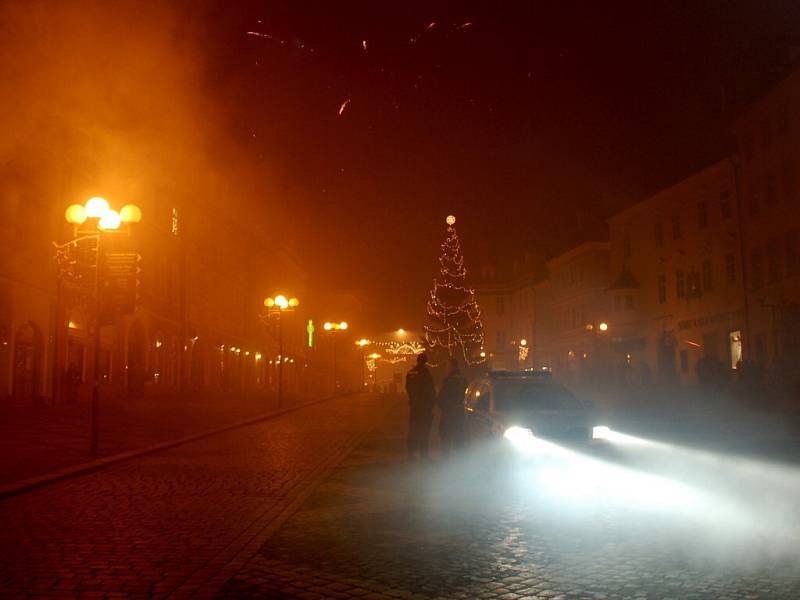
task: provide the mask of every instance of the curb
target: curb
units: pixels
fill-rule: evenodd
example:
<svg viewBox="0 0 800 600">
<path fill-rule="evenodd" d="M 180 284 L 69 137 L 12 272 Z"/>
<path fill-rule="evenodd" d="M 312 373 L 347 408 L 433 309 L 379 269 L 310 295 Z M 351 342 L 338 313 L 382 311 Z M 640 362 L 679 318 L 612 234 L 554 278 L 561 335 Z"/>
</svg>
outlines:
<svg viewBox="0 0 800 600">
<path fill-rule="evenodd" d="M 343 393 L 318 399 L 291 407 L 282 409 L 219 427 L 211 430 L 156 444 L 142 448 L 116 454 L 110 456 L 64 468 L 56 471 L 0 486 L 0 501 L 15 496 L 20 495 L 63 480 L 88 474 L 129 460 L 176 447 L 191 442 L 270 419 L 327 401 L 353 394 L 354 393 Z"/>
<path fill-rule="evenodd" d="M 178 600 L 191 599 L 209 600 L 217 595 L 229 579 L 235 576 L 260 549 L 298 510 L 314 492 L 364 440 L 366 433 L 362 432 L 353 436 L 336 452 L 330 455 L 304 479 L 297 482 L 281 501 L 272 507 L 243 534 L 203 568 L 195 572 L 180 586 L 167 595 Z"/>
<path fill-rule="evenodd" d="M 380 423 L 352 436 L 338 451 L 331 454 L 316 467 L 309 476 L 296 484 L 284 497 L 282 501 L 273 506 L 257 521 L 224 551 L 195 573 L 180 586 L 168 594 L 168 598 L 178 600 L 210 600 L 217 597 L 228 581 L 236 576 L 259 551 L 298 511 L 314 493 L 342 464 L 355 450 L 361 447 L 368 436 L 376 431 L 384 423 L 388 410 L 385 406 L 381 413 Z"/>
</svg>

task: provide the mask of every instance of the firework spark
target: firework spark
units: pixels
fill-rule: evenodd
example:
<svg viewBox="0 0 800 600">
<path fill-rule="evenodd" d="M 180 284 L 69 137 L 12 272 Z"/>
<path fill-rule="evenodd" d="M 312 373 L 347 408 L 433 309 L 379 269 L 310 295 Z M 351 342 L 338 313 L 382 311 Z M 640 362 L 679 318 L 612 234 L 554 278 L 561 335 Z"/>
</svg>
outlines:
<svg viewBox="0 0 800 600">
<path fill-rule="evenodd" d="M 338 112 L 338 115 L 341 116 L 350 102 L 351 102 L 351 98 L 347 98 L 341 105 Z"/>
<path fill-rule="evenodd" d="M 409 44 L 416 44 L 417 42 L 423 35 L 437 26 L 437 21 L 430 21 L 426 26 L 419 34 L 409 39 Z"/>
<path fill-rule="evenodd" d="M 272 40 L 276 38 L 271 35 L 264 33 L 252 31 L 245 32 L 247 36 L 248 35 L 263 38 Z"/>
</svg>

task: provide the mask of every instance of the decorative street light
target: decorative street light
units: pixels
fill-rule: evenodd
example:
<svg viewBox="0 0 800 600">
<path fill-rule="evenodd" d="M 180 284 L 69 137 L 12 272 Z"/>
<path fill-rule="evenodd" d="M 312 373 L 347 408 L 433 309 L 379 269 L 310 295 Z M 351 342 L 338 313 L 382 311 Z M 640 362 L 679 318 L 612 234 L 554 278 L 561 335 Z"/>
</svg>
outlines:
<svg viewBox="0 0 800 600">
<path fill-rule="evenodd" d="M 361 348 L 361 386 L 362 390 L 366 386 L 365 373 L 366 362 L 365 361 L 365 347 L 371 343 L 370 341 L 365 338 L 362 338 L 354 343 Z"/>
<path fill-rule="evenodd" d="M 102 298 L 103 284 L 101 272 L 102 244 L 103 236 L 114 233 L 129 233 L 129 224 L 140 223 L 142 216 L 141 208 L 133 204 L 126 205 L 118 212 L 110 208 L 109 203 L 103 198 L 98 196 L 88 199 L 83 205 L 71 204 L 65 211 L 65 220 L 73 226 L 73 239 L 63 244 L 54 244 L 59 258 L 71 259 L 70 254 L 77 251 L 79 242 L 86 240 L 95 240 L 94 279 L 94 301 L 95 305 L 94 334 L 93 379 L 90 426 L 90 453 L 94 456 L 98 455 L 99 443 L 100 334 L 102 320 Z M 134 270 L 130 276 L 136 277 Z M 134 261 L 133 268 L 137 269 Z"/>
<path fill-rule="evenodd" d="M 324 330 L 331 333 L 336 333 L 340 331 L 344 331 L 348 329 L 349 325 L 345 320 L 340 322 L 326 322 L 322 325 Z M 337 367 L 336 350 L 337 350 L 336 337 L 333 337 L 333 365 L 334 387 L 334 392 L 338 392 L 339 386 L 337 371 Z"/>
<path fill-rule="evenodd" d="M 267 297 L 264 301 L 264 306 L 267 308 L 268 316 L 276 315 L 278 319 L 279 346 L 278 369 L 278 407 L 283 408 L 283 366 L 286 361 L 283 355 L 282 314 L 288 312 L 295 310 L 299 304 L 299 300 L 294 297 L 287 298 L 281 294 L 274 297 Z"/>
<path fill-rule="evenodd" d="M 518 350 L 518 359 L 520 366 L 524 366 L 529 354 L 529 349 L 527 339 L 523 338 L 519 341 Z"/>
<path fill-rule="evenodd" d="M 377 361 L 381 358 L 381 354 L 374 352 L 369 355 L 369 359 L 368 368 L 372 372 L 373 380 L 373 392 L 377 392 Z"/>
</svg>

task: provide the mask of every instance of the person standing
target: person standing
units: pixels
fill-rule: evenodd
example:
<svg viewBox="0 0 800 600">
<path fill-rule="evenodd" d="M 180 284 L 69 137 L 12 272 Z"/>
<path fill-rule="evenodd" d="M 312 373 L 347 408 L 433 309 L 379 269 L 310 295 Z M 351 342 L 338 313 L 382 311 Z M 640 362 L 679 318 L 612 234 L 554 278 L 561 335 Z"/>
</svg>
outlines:
<svg viewBox="0 0 800 600">
<path fill-rule="evenodd" d="M 421 353 L 417 357 L 417 365 L 406 374 L 406 389 L 409 399 L 409 419 L 407 445 L 408 451 L 408 457 L 412 460 L 418 456 L 423 459 L 428 459 L 428 449 L 433 407 L 436 396 L 436 392 L 431 373 L 427 366 L 427 356 Z"/>
<path fill-rule="evenodd" d="M 448 372 L 443 382 L 437 398 L 437 402 L 440 412 L 440 434 L 442 454 L 447 456 L 462 446 L 464 429 L 464 409 L 463 404 L 465 391 L 467 387 L 467 379 L 460 373 L 459 362 L 455 359 L 450 359 L 448 365 Z"/>
</svg>

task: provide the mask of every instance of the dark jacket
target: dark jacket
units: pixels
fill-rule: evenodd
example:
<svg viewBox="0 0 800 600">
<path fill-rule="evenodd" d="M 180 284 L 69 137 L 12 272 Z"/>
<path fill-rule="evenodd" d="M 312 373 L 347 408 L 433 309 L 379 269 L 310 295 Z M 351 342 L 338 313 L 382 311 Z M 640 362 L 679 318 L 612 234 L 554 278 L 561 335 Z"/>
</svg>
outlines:
<svg viewBox="0 0 800 600">
<path fill-rule="evenodd" d="M 433 379 L 429 369 L 423 365 L 417 365 L 408 372 L 406 376 L 406 389 L 409 399 L 409 405 L 412 411 L 419 412 L 431 412 L 435 401 L 436 395 Z"/>
<path fill-rule="evenodd" d="M 437 403 L 443 415 L 447 416 L 460 415 L 463 411 L 463 404 L 465 392 L 468 384 L 466 379 L 459 373 L 454 373 L 447 376 L 444 380 L 437 399 Z"/>
</svg>

